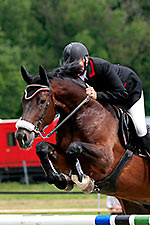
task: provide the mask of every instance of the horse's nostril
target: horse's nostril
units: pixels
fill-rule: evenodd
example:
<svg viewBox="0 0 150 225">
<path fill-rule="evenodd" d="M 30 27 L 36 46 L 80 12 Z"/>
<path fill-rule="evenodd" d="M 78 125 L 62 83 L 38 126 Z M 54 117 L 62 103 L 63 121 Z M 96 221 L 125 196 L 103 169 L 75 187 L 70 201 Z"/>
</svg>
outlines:
<svg viewBox="0 0 150 225">
<path fill-rule="evenodd" d="M 30 147 L 32 145 L 34 137 L 34 133 L 32 131 L 32 133 L 22 129 L 18 129 L 16 133 L 16 138 L 20 147 L 24 149 L 26 149 Z"/>
<path fill-rule="evenodd" d="M 27 140 L 27 135 L 24 133 L 22 138 L 25 143 Z"/>
<path fill-rule="evenodd" d="M 25 145 L 27 142 L 28 141 L 26 133 L 22 132 L 24 131 L 18 130 L 16 133 L 16 137 L 19 145 L 21 148 L 25 148 Z"/>
</svg>

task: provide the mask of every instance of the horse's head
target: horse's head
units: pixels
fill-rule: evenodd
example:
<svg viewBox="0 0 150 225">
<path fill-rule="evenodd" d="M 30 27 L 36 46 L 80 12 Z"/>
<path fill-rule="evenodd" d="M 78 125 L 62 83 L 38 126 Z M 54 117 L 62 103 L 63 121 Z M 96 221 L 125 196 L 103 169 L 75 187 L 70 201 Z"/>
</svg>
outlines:
<svg viewBox="0 0 150 225">
<path fill-rule="evenodd" d="M 65 65 L 56 69 L 51 73 L 47 74 L 43 67 L 40 66 L 39 74 L 33 77 L 26 71 L 24 67 L 21 67 L 22 76 L 25 81 L 28 85 L 24 93 L 22 100 L 23 107 L 23 111 L 22 118 L 17 122 L 16 126 L 17 128 L 16 137 L 21 148 L 26 148 L 30 147 L 32 143 L 35 136 L 37 136 L 38 132 L 42 130 L 44 126 L 52 122 L 54 118 L 56 112 L 55 108 L 60 113 L 65 115 L 72 111 L 86 96 L 85 87 L 84 83 L 81 79 L 76 76 L 70 77 L 70 74 L 74 75 L 75 73 L 77 74 L 80 67 L 76 70 L 77 69 L 71 70 L 75 67 L 71 64 L 71 68 Z"/>
<path fill-rule="evenodd" d="M 54 107 L 52 98 L 51 93 L 50 83 L 48 79 L 47 74 L 43 67 L 40 66 L 39 73 L 40 74 L 33 77 L 26 71 L 24 67 L 21 67 L 21 73 L 23 78 L 27 84 L 28 85 L 25 91 L 24 92 L 24 96 L 22 97 L 23 111 L 22 118 L 17 122 L 16 126 L 17 128 L 16 137 L 20 147 L 22 148 L 26 148 L 30 147 L 32 143 L 34 138 L 38 135 L 38 132 L 42 130 L 44 126 L 45 126 L 53 121 L 55 114 L 55 109 Z"/>
</svg>

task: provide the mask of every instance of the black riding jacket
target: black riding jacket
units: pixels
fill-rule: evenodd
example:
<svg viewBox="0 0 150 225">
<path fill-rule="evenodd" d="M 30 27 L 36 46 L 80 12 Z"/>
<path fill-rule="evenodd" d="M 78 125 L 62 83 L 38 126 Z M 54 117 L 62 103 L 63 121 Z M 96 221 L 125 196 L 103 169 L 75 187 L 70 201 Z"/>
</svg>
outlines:
<svg viewBox="0 0 150 225">
<path fill-rule="evenodd" d="M 90 57 L 86 75 L 87 79 L 87 83 L 94 88 L 97 93 L 97 100 L 101 102 L 102 103 L 108 103 L 116 105 L 121 107 L 127 110 L 128 109 L 132 106 L 133 106 L 136 101 L 140 99 L 142 90 L 142 83 L 141 81 L 134 71 L 133 71 L 129 68 L 124 66 L 116 65 L 110 63 L 100 58 L 92 57 Z"/>
</svg>

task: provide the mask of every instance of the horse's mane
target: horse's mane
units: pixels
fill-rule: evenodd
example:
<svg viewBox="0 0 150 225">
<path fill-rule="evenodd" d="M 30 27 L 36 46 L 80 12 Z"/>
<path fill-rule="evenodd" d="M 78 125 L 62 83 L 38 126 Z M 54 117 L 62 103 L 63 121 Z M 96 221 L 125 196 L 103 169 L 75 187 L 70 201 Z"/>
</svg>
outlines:
<svg viewBox="0 0 150 225">
<path fill-rule="evenodd" d="M 48 73 L 48 78 L 51 79 L 55 78 L 59 78 L 63 79 L 67 77 L 68 78 L 72 78 L 74 79 L 78 77 L 76 76 L 80 73 L 81 69 L 81 65 L 78 65 L 77 62 L 74 62 L 70 63 L 65 63 L 61 66 L 54 69 L 52 72 Z"/>
<path fill-rule="evenodd" d="M 51 80 L 59 79 L 64 80 L 70 80 L 74 82 L 79 84 L 81 86 L 85 88 L 86 87 L 84 82 L 78 77 L 79 72 L 80 74 L 81 66 L 76 63 L 78 62 L 74 62 L 72 63 L 65 63 L 61 66 L 56 68 L 51 72 L 47 72 L 48 79 Z M 37 84 L 46 85 L 45 81 L 41 79 L 40 75 L 35 75 L 30 83 L 31 84 Z"/>
<path fill-rule="evenodd" d="M 81 80 L 78 76 L 78 74 L 79 74 L 81 70 L 81 66 L 76 63 L 78 62 L 75 62 L 71 63 L 65 63 L 61 66 L 57 68 L 55 68 L 52 72 L 48 72 L 47 75 L 48 75 L 48 79 L 52 80 L 55 79 L 70 80 L 76 83 L 84 88 L 86 88 L 86 86 L 85 82 Z"/>
<path fill-rule="evenodd" d="M 45 81 L 42 80 L 40 76 L 41 75 L 34 75 L 34 76 L 31 81 L 30 84 L 36 84 L 45 85 Z"/>
</svg>

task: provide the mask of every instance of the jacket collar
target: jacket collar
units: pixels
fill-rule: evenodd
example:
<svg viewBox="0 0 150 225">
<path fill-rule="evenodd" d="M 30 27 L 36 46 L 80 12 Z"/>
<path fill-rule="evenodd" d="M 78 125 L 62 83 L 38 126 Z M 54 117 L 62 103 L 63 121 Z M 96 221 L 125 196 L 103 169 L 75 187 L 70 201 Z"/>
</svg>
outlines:
<svg viewBox="0 0 150 225">
<path fill-rule="evenodd" d="M 87 72 L 87 76 L 91 78 L 92 77 L 95 75 L 94 65 L 92 60 L 90 59 L 89 58 L 89 63 Z"/>
</svg>

